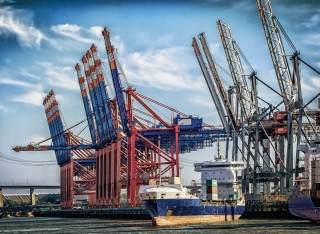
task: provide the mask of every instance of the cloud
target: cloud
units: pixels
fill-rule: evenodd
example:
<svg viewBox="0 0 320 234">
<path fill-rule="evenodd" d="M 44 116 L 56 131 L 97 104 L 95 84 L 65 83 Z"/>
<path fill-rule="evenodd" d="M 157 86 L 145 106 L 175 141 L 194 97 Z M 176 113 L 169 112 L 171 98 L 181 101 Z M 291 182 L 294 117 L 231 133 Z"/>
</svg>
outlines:
<svg viewBox="0 0 320 234">
<path fill-rule="evenodd" d="M 2 112 L 6 113 L 10 111 L 9 107 L 8 107 L 4 105 L 0 104 L 0 112 Z"/>
<path fill-rule="evenodd" d="M 39 30 L 33 26 L 32 18 L 28 12 L 24 10 L 17 10 L 8 6 L 0 8 L 0 36 L 3 35 L 5 36 L 14 35 L 16 36 L 20 45 L 31 48 L 34 47 L 39 48 L 41 44 L 42 40 L 46 39 L 45 35 Z"/>
<path fill-rule="evenodd" d="M 301 80 L 301 88 L 303 91 L 303 93 L 307 93 L 310 92 L 314 93 L 318 90 L 313 87 L 305 83 L 304 80 Z"/>
<path fill-rule="evenodd" d="M 303 44 L 304 43 L 309 45 L 320 46 L 320 33 L 312 33 L 305 35 L 303 40 Z"/>
<path fill-rule="evenodd" d="M 34 88 L 34 85 L 23 81 L 11 79 L 12 78 L 1 78 L 0 80 L 0 84 L 11 85 L 23 87 L 28 88 Z"/>
<path fill-rule="evenodd" d="M 34 80 L 40 80 L 40 77 L 31 73 L 24 68 L 22 68 L 20 74 L 23 76 L 30 78 Z"/>
<path fill-rule="evenodd" d="M 315 14 L 311 16 L 308 22 L 301 23 L 304 25 L 309 28 L 318 27 L 320 22 L 320 14 Z"/>
<path fill-rule="evenodd" d="M 311 82 L 315 87 L 316 88 L 320 88 L 320 79 L 314 76 L 312 77 L 311 78 Z"/>
<path fill-rule="evenodd" d="M 170 48 L 151 51 L 143 53 L 137 52 L 129 55 L 129 57 L 123 59 L 124 63 L 122 63 L 126 74 L 130 82 L 131 83 L 136 85 L 145 86 L 152 88 L 164 89 L 168 90 L 185 89 L 199 90 L 204 87 L 203 82 L 199 82 L 199 79 L 195 79 L 191 69 L 188 64 L 192 64 L 192 57 L 189 53 L 190 50 L 182 47 L 172 47 Z"/>
<path fill-rule="evenodd" d="M 39 64 L 45 69 L 44 72 L 44 77 L 46 77 L 47 81 L 47 83 L 51 86 L 59 87 L 68 90 L 79 90 L 79 86 L 77 81 L 77 77 L 75 72 L 72 67 L 57 66 L 52 64 L 53 63 L 45 62 L 40 62 Z"/>
<path fill-rule="evenodd" d="M 83 43 L 91 43 L 91 40 L 83 37 L 81 35 L 81 27 L 77 26 L 78 25 L 63 24 L 60 25 L 52 26 L 51 29 L 54 32 L 65 37 L 67 37 L 80 42 Z"/>
<path fill-rule="evenodd" d="M 212 110 L 216 109 L 213 101 L 209 93 L 208 94 L 207 98 L 203 97 L 205 96 L 195 95 L 190 98 L 190 102 L 194 103 L 194 104 L 202 106 L 207 108 L 211 108 Z"/>
<path fill-rule="evenodd" d="M 12 101 L 17 102 L 28 104 L 36 106 L 42 106 L 43 103 L 42 102 L 44 98 L 46 95 L 45 93 L 37 91 L 30 91 L 32 92 L 24 93 L 25 94 L 15 96 L 11 98 Z"/>
<path fill-rule="evenodd" d="M 80 51 L 86 49 L 83 45 L 90 45 L 94 43 L 100 48 L 104 48 L 104 45 L 101 32 L 102 32 L 102 27 L 98 26 L 94 26 L 89 28 L 85 28 L 74 24 L 70 24 L 66 23 L 68 24 L 63 24 L 55 25 L 51 27 L 51 31 L 61 37 L 54 36 L 54 39 L 49 40 L 50 45 L 59 50 L 75 50 L 75 49 Z"/>
<path fill-rule="evenodd" d="M 103 27 L 99 26 L 94 26 L 89 28 L 89 32 L 90 32 L 97 37 L 102 37 L 102 35 Z"/>
</svg>

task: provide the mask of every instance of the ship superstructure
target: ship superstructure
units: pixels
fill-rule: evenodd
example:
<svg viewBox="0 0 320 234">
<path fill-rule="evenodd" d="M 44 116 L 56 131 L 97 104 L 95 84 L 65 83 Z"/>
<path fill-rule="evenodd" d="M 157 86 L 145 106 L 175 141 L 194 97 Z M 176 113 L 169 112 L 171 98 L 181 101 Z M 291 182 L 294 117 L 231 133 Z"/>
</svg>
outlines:
<svg viewBox="0 0 320 234">
<path fill-rule="evenodd" d="M 220 156 L 214 161 L 209 161 L 194 163 L 194 167 L 196 172 L 201 172 L 201 192 L 199 195 L 199 199 L 207 200 L 207 191 L 206 189 L 207 185 L 207 181 L 212 180 L 216 180 L 218 185 L 217 200 L 230 199 L 236 199 L 242 197 L 241 190 L 241 181 L 237 180 L 237 172 L 244 170 L 244 163 L 241 161 L 230 161 Z"/>
</svg>

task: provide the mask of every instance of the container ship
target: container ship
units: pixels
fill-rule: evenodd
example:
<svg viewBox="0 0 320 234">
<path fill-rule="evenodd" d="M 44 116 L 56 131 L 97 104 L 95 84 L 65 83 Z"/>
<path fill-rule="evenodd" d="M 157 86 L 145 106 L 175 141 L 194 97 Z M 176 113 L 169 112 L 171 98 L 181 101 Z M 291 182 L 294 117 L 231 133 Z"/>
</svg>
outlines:
<svg viewBox="0 0 320 234">
<path fill-rule="evenodd" d="M 320 139 L 316 139 L 310 146 L 304 145 L 299 146 L 299 150 L 303 151 L 305 154 L 304 162 L 305 164 L 305 170 L 301 177 L 296 178 L 294 187 L 291 195 L 288 200 L 288 205 L 290 213 L 296 216 L 301 218 L 306 219 L 312 222 L 320 222 L 320 143 Z"/>
<path fill-rule="evenodd" d="M 159 226 L 187 225 L 198 224 L 207 224 L 219 222 L 238 220 L 245 210 L 245 203 L 241 192 L 240 183 L 236 178 L 236 172 L 244 169 L 244 163 L 226 160 L 220 157 L 214 161 L 208 161 L 194 164 L 196 171 L 201 172 L 201 193 L 197 196 L 189 192 L 182 185 L 179 177 L 175 177 L 169 178 L 169 183 L 165 185 L 144 185 L 140 186 L 139 194 L 140 198 L 144 201 L 146 209 L 152 217 L 152 226 Z"/>
</svg>

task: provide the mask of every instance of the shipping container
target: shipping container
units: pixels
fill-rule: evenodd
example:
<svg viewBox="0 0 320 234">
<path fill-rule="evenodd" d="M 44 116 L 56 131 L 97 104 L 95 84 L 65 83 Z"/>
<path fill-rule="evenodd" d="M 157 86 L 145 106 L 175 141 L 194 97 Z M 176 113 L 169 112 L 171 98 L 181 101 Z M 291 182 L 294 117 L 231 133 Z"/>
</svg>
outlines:
<svg viewBox="0 0 320 234">
<path fill-rule="evenodd" d="M 169 177 L 168 181 L 170 185 L 171 184 L 181 184 L 181 182 L 180 177 Z"/>
<path fill-rule="evenodd" d="M 320 183 L 320 175 L 317 175 L 313 176 L 312 174 L 311 179 L 312 184 L 316 183 Z"/>
<path fill-rule="evenodd" d="M 289 130 L 285 127 L 280 127 L 282 128 L 275 128 L 274 130 L 274 134 L 277 135 L 286 135 L 287 134 L 287 130 Z"/>
<path fill-rule="evenodd" d="M 218 195 L 216 194 L 207 194 L 207 200 L 210 200 L 208 201 L 213 200 L 218 200 Z"/>
<path fill-rule="evenodd" d="M 210 187 L 212 186 L 207 186 L 207 190 L 206 191 L 207 193 L 216 194 L 218 193 L 218 187 L 216 186 Z"/>
<path fill-rule="evenodd" d="M 217 180 L 206 180 L 206 186 L 211 186 L 212 187 L 217 186 Z"/>
</svg>

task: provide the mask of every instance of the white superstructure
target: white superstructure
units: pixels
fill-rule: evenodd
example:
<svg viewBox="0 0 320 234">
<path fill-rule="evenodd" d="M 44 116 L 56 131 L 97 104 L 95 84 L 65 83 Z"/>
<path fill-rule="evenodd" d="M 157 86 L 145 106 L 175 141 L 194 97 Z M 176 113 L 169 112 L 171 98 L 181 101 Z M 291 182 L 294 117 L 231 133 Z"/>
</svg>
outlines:
<svg viewBox="0 0 320 234">
<path fill-rule="evenodd" d="M 173 177 L 169 179 L 169 183 L 165 185 L 141 185 L 139 189 L 139 195 L 142 200 L 159 199 L 185 199 L 183 198 L 192 199 L 199 199 L 189 193 L 188 193 L 187 189 L 183 187 L 180 181 L 180 177 Z"/>
<path fill-rule="evenodd" d="M 300 179 L 300 183 L 301 189 L 305 189 L 310 190 L 312 187 L 312 183 L 320 183 L 320 171 L 319 169 L 315 167 L 313 169 L 312 165 L 312 161 L 316 161 L 320 160 L 320 137 L 318 136 L 309 144 L 311 145 L 305 144 L 300 144 L 297 149 L 298 150 L 304 153 L 304 171 Z"/>
<path fill-rule="evenodd" d="M 236 172 L 244 169 L 244 163 L 241 161 L 230 161 L 219 156 L 215 161 L 209 161 L 194 163 L 195 171 L 201 172 L 201 192 L 199 195 L 199 199 L 206 199 L 207 196 L 206 191 L 206 180 L 217 180 L 218 186 L 218 199 L 229 199 L 231 194 L 232 195 L 236 194 L 239 198 L 241 195 L 241 181 L 237 181 L 237 176 Z"/>
</svg>

